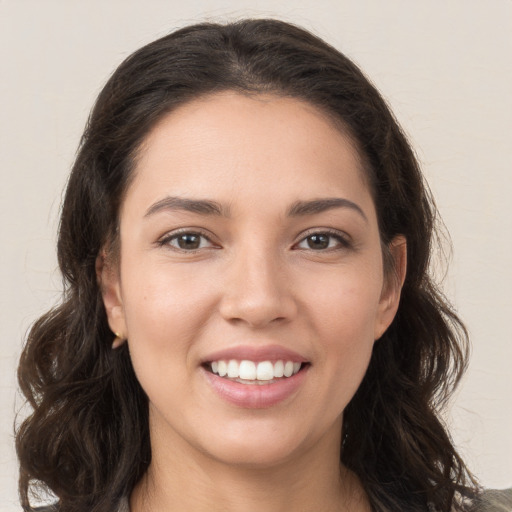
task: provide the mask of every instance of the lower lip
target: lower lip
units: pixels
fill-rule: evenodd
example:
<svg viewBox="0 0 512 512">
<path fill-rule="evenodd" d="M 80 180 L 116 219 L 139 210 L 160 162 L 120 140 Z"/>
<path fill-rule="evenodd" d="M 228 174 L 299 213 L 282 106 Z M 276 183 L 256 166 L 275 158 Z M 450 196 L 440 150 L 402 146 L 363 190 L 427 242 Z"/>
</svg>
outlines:
<svg viewBox="0 0 512 512">
<path fill-rule="evenodd" d="M 244 384 L 220 377 L 203 368 L 202 370 L 214 391 L 222 398 L 230 403 L 242 408 L 260 409 L 274 406 L 292 396 L 299 389 L 305 378 L 308 367 L 302 369 L 296 374 L 290 377 L 280 379 L 275 382 L 267 384 Z"/>
</svg>

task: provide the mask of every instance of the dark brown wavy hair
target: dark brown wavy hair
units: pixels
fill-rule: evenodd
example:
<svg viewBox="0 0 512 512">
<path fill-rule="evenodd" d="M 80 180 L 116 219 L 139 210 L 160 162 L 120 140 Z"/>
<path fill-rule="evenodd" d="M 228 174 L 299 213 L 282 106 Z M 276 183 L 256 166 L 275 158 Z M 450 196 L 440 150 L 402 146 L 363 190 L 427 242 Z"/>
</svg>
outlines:
<svg viewBox="0 0 512 512">
<path fill-rule="evenodd" d="M 375 202 L 383 248 L 399 233 L 407 238 L 408 268 L 398 312 L 388 331 L 376 343 L 365 379 L 344 412 L 342 462 L 360 478 L 375 511 L 426 511 L 429 505 L 440 511 L 461 510 L 456 496 L 470 496 L 476 485 L 454 447 L 438 413 L 465 370 L 468 352 L 467 331 L 429 276 L 429 262 L 436 237 L 436 211 L 411 147 L 382 97 L 353 62 L 331 46 L 301 28 L 277 20 L 246 20 L 225 24 L 204 23 L 183 28 L 136 51 L 119 66 L 101 92 L 91 113 L 69 181 L 62 209 L 58 243 L 58 257 L 65 284 L 62 302 L 35 322 L 29 334 L 19 365 L 19 384 L 34 412 L 17 428 L 16 446 L 20 464 L 19 487 L 23 509 L 31 511 L 30 496 L 40 488 L 56 495 L 61 512 L 112 512 L 145 472 L 151 459 L 148 423 L 148 400 L 135 377 L 127 347 L 111 351 L 112 339 L 95 273 L 95 261 L 109 240 L 116 242 L 119 208 L 130 182 L 138 149 L 155 123 L 177 106 L 203 95 L 231 89 L 246 94 L 270 93 L 309 101 L 339 123 L 358 146 Z"/>
</svg>

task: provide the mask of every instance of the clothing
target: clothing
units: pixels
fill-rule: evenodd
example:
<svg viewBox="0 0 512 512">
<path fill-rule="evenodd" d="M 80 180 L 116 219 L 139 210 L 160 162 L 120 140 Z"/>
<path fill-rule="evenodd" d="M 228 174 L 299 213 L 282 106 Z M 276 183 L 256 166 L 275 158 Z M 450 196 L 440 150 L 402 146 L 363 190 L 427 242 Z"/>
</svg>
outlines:
<svg viewBox="0 0 512 512">
<path fill-rule="evenodd" d="M 118 508 L 117 512 L 130 512 L 129 504 L 128 499 L 124 499 L 121 503 L 119 508 Z"/>
<path fill-rule="evenodd" d="M 512 488 L 502 490 L 486 490 L 473 502 L 467 512 L 512 512 Z M 116 512 L 130 512 L 128 498 L 124 498 L 121 502 Z M 37 512 L 59 512 L 57 507 L 50 506 L 37 509 Z"/>
<path fill-rule="evenodd" d="M 502 490 L 486 490 L 473 502 L 467 512 L 512 512 L 512 488 Z M 118 512 L 130 512 L 128 499 L 124 499 L 121 503 L 117 511 Z"/>
<path fill-rule="evenodd" d="M 512 512 L 512 488 L 502 490 L 485 490 L 482 494 L 472 505 L 470 512 Z"/>
</svg>

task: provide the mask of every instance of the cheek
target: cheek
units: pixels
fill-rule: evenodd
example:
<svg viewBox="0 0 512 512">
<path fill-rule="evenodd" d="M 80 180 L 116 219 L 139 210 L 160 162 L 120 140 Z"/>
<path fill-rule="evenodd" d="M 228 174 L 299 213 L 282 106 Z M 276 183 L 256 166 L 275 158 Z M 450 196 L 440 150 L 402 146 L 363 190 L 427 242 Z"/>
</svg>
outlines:
<svg viewBox="0 0 512 512">
<path fill-rule="evenodd" d="M 192 278 L 185 270 L 172 272 L 164 265 L 148 262 L 141 264 L 141 260 L 126 258 L 123 265 L 122 297 L 129 344 L 134 365 L 141 364 L 149 366 L 153 364 L 157 367 L 165 363 L 166 368 L 187 366 L 188 358 L 194 354 L 189 351 L 195 339 L 210 317 L 213 303 L 210 288 L 202 279 Z"/>
<path fill-rule="evenodd" d="M 334 301 L 329 307 L 331 314 L 323 319 L 323 324 L 320 328 L 325 345 L 324 354 L 330 358 L 333 371 L 344 380 L 349 381 L 359 379 L 365 371 L 370 357 L 374 342 L 374 327 L 377 309 L 370 299 L 365 294 L 361 295 L 350 293 L 342 296 L 335 308 Z M 327 305 L 323 310 L 325 315 L 328 310 Z"/>
<path fill-rule="evenodd" d="M 375 324 L 378 320 L 381 289 L 381 280 L 379 272 L 368 270 L 355 274 L 345 274 L 337 279 L 326 280 L 322 283 L 319 279 L 311 297 L 312 331 L 316 333 L 316 343 L 321 364 L 325 371 L 332 386 L 330 390 L 333 400 L 340 401 L 343 407 L 347 404 L 359 385 L 367 369 L 373 348 Z"/>
<path fill-rule="evenodd" d="M 359 340 L 369 338 L 373 343 L 373 329 L 379 313 L 379 305 L 382 288 L 382 274 L 379 270 L 379 266 L 374 264 L 361 266 L 355 269 L 343 269 L 323 275 L 316 274 L 311 281 L 315 285 L 310 288 L 308 303 L 319 323 L 318 327 L 324 329 L 340 339 L 352 340 L 357 344 Z"/>
</svg>

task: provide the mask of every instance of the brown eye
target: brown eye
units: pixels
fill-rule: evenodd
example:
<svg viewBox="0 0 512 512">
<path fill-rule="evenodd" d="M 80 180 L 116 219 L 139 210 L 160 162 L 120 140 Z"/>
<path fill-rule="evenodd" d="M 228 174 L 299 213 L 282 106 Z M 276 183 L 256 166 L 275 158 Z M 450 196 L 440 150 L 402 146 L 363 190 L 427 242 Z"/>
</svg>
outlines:
<svg viewBox="0 0 512 512">
<path fill-rule="evenodd" d="M 299 242 L 298 248 L 303 249 L 318 251 L 336 249 L 349 247 L 350 244 L 347 241 L 343 236 L 337 233 L 319 232 L 308 235 Z"/>
<path fill-rule="evenodd" d="M 165 245 L 169 246 L 173 249 L 180 251 L 190 252 L 213 246 L 212 242 L 203 234 L 195 232 L 182 232 L 180 233 L 172 234 L 166 237 L 159 242 L 159 245 L 165 246 Z"/>
<path fill-rule="evenodd" d="M 183 234 L 178 236 L 176 240 L 177 244 L 180 249 L 190 250 L 199 249 L 201 242 L 201 237 L 196 234 L 192 234 L 186 233 L 188 234 Z"/>
<path fill-rule="evenodd" d="M 317 235 L 312 235 L 306 238 L 308 247 L 315 250 L 321 249 L 325 249 L 329 247 L 330 236 L 325 234 L 315 234 Z"/>
</svg>

